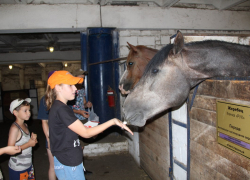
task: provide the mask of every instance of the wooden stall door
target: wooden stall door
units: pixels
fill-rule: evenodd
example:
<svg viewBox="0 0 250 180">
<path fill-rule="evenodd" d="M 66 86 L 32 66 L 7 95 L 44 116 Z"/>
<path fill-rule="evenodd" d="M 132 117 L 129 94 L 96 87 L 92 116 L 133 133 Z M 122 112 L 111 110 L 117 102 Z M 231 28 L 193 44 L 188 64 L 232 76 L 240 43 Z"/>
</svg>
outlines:
<svg viewBox="0 0 250 180">
<path fill-rule="evenodd" d="M 153 180 L 170 180 L 169 173 L 170 164 L 169 139 L 169 130 L 168 115 L 165 115 L 151 122 L 149 122 L 145 125 L 143 130 L 139 133 L 139 137 L 140 141 L 139 143 L 140 147 L 140 162 L 141 166 L 144 170 L 151 178 Z"/>
<path fill-rule="evenodd" d="M 217 100 L 241 104 L 250 106 L 250 80 L 207 80 L 200 84 L 190 115 L 190 134 L 191 138 L 190 147 L 191 156 L 190 161 L 190 179 L 195 180 L 209 180 L 213 179 L 228 180 L 230 179 L 235 180 L 250 180 L 250 160 L 243 156 L 217 143 L 217 134 L 216 127 L 217 121 L 216 102 Z M 192 90 L 190 95 L 192 97 Z"/>
</svg>

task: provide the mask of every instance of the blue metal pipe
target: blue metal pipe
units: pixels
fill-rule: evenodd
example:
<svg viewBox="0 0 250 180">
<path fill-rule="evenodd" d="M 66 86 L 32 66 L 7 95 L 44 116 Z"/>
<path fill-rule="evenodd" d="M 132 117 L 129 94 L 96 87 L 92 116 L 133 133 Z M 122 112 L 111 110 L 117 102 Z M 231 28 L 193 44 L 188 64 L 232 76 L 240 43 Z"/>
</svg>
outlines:
<svg viewBox="0 0 250 180">
<path fill-rule="evenodd" d="M 88 70 L 89 74 L 88 76 L 89 80 L 89 99 L 93 104 L 95 111 L 98 115 L 100 119 L 100 123 L 103 123 L 110 119 L 115 117 L 120 118 L 116 112 L 119 107 L 120 107 L 120 103 L 118 103 L 117 98 L 119 95 L 117 90 L 118 84 L 117 80 L 119 81 L 118 63 L 111 62 L 107 63 L 99 64 L 88 66 Z M 117 53 L 118 43 L 117 45 L 118 39 L 113 39 L 119 36 L 114 37 L 114 33 L 115 28 L 88 28 L 88 64 L 90 64 L 105 61 L 111 59 L 117 58 L 118 54 Z M 110 86 L 113 89 L 117 95 L 116 98 L 116 103 L 115 107 L 109 107 L 107 97 L 107 91 Z"/>
</svg>

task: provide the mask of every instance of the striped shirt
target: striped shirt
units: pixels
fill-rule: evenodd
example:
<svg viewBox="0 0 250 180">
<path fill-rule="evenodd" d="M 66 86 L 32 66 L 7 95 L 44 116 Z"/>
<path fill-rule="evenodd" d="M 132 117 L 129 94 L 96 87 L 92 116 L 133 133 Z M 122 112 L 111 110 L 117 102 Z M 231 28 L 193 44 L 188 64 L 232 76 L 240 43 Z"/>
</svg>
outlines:
<svg viewBox="0 0 250 180">
<path fill-rule="evenodd" d="M 25 148 L 27 149 L 22 150 L 22 153 L 15 155 L 11 156 L 9 162 L 9 168 L 10 168 L 15 171 L 22 171 L 28 169 L 32 164 L 32 147 Z M 30 133 L 26 134 L 19 125 L 15 122 L 13 123 L 18 127 L 21 132 L 21 137 L 15 144 L 16 146 L 20 146 L 28 142 L 30 138 Z"/>
</svg>

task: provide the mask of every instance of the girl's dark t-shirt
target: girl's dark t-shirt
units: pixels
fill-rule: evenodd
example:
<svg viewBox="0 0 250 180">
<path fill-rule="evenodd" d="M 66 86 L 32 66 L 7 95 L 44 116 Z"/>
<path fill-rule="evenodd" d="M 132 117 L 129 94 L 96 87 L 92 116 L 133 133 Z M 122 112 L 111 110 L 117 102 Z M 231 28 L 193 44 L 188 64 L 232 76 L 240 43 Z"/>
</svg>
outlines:
<svg viewBox="0 0 250 180">
<path fill-rule="evenodd" d="M 68 128 L 68 126 L 75 122 L 77 119 L 73 111 L 70 107 L 58 100 L 55 100 L 50 110 L 49 117 L 49 134 L 51 151 L 52 153 L 59 161 L 61 163 L 68 166 L 76 166 L 82 163 L 83 159 L 83 154 L 79 139 L 78 134 L 77 134 Z"/>
</svg>

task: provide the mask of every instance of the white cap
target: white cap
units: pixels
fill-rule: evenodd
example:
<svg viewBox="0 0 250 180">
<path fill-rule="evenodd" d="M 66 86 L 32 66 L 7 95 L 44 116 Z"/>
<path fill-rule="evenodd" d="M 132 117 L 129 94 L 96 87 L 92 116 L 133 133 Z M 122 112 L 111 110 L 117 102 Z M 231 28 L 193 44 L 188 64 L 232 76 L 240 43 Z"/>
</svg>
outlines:
<svg viewBox="0 0 250 180">
<path fill-rule="evenodd" d="M 25 98 L 27 99 L 17 99 L 12 101 L 10 105 L 10 109 L 9 109 L 12 114 L 13 114 L 14 109 L 18 107 L 20 105 L 25 101 L 27 101 L 29 104 L 31 101 L 31 99 L 29 98 Z"/>
</svg>

